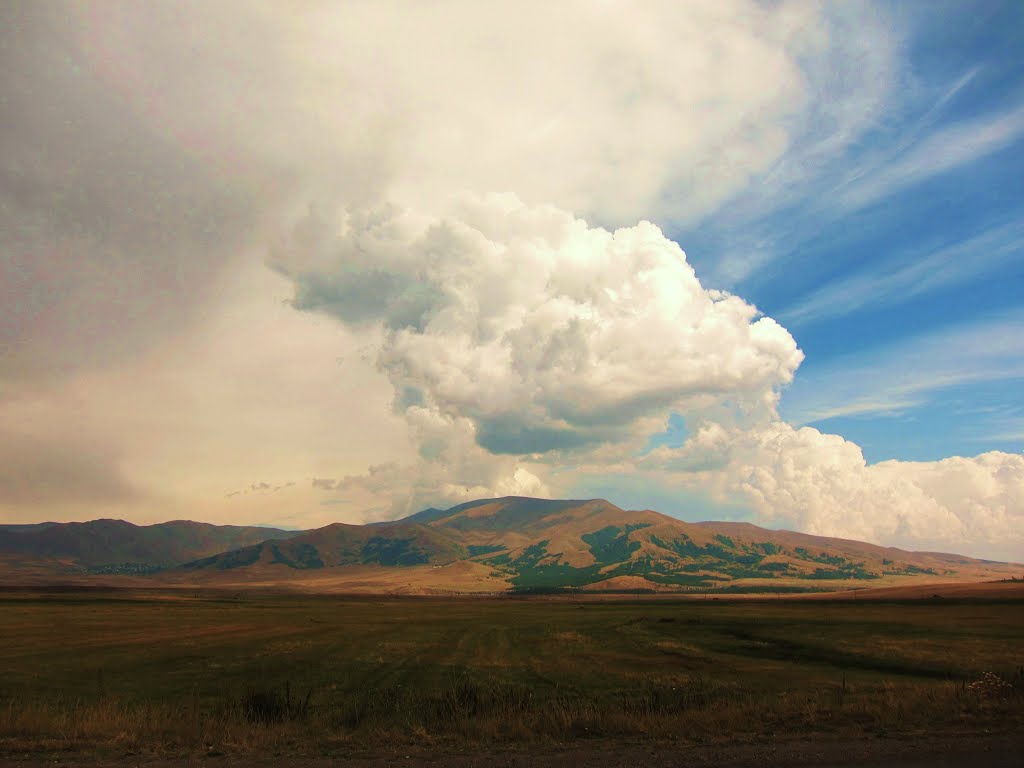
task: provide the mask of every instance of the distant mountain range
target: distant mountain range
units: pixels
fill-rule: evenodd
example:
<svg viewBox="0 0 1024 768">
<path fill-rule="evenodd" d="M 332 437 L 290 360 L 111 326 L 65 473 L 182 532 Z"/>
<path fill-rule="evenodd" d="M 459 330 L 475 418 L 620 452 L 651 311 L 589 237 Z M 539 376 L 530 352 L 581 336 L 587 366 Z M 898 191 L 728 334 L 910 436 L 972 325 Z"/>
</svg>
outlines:
<svg viewBox="0 0 1024 768">
<path fill-rule="evenodd" d="M 43 523 L 31 525 L 0 525 L 0 555 L 17 562 L 46 561 L 65 565 L 67 569 L 101 573 L 149 573 L 183 564 L 200 558 L 270 540 L 284 539 L 302 532 L 262 527 L 221 526 L 182 520 L 144 526 L 138 526 L 122 520 L 103 519 L 82 523 Z"/>
<path fill-rule="evenodd" d="M 52 563 L 71 571 L 106 574 L 154 574 L 163 581 L 232 584 L 321 584 L 364 591 L 478 591 L 579 589 L 621 591 L 645 590 L 802 591 L 925 581 L 973 581 L 1021 576 L 1022 567 L 950 554 L 905 551 L 854 541 L 765 529 L 743 523 L 687 523 L 649 510 L 627 512 L 604 500 L 548 500 L 510 497 L 469 502 L 446 510 L 428 509 L 396 522 L 362 525 L 333 524 L 319 529 L 296 532 L 268 528 L 220 526 L 180 521 L 144 527 L 113 520 L 32 526 L 0 526 L 0 553 L 10 562 Z"/>
</svg>

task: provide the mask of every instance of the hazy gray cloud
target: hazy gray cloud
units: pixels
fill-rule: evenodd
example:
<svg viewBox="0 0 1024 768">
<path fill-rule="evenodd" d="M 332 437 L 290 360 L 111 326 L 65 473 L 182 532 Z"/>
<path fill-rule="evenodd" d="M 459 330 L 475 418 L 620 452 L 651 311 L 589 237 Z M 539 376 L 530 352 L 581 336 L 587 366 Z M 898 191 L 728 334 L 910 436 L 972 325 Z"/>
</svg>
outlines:
<svg viewBox="0 0 1024 768">
<path fill-rule="evenodd" d="M 117 457 L 110 454 L 84 440 L 45 438 L 0 431 L 0 506 L 17 508 L 47 506 L 60 508 L 79 507 L 84 509 L 98 505 L 117 506 L 139 498 L 139 493 L 121 473 Z"/>
<path fill-rule="evenodd" d="M 542 426 L 525 426 L 514 414 L 504 414 L 500 417 L 481 419 L 477 427 L 476 438 L 479 445 L 492 453 L 517 455 L 545 453 L 551 451 L 561 451 L 566 452 L 614 439 L 615 433 L 609 430 L 583 430 L 566 427 Z"/>
<path fill-rule="evenodd" d="M 3 96 L 4 129 L 0 134 L 0 318 L 0 396 L 6 380 L 67 373 L 82 366 L 101 365 L 141 351 L 149 344 L 188 325 L 216 291 L 223 267 L 254 220 L 252 198 L 226 174 L 154 128 L 99 67 L 103 52 L 85 50 L 81 32 L 83 5 L 6 2 L 0 27 L 0 92 Z"/>
<path fill-rule="evenodd" d="M 310 431 L 297 423 L 268 424 L 305 408 L 285 402 L 317 376 L 330 380 L 333 361 L 306 365 L 304 374 L 279 360 L 300 358 L 322 331 L 288 319 L 244 261 L 259 263 L 278 217 L 288 211 L 289 192 L 327 185 L 335 198 L 359 200 L 385 175 L 370 153 L 326 156 L 328 129 L 319 143 L 307 139 L 321 129 L 305 115 L 306 141 L 298 141 L 290 69 L 279 57 L 273 21 L 257 6 L 156 1 L 143 4 L 15 2 L 0 7 L 0 386 L 4 423 L 19 427 L 0 435 L 4 456 L 37 456 L 39 440 L 53 447 L 50 470 L 26 472 L 17 485 L 20 498 L 50 498 L 56 478 L 65 477 L 68 488 L 82 487 L 81 502 L 98 504 L 121 488 L 112 457 L 129 456 L 133 480 L 155 492 L 130 508 L 135 517 L 153 514 L 161 491 L 195 487 L 199 476 L 220 471 L 237 488 L 236 465 L 246 464 L 234 444 L 248 441 L 257 455 L 266 442 L 252 439 L 256 423 L 279 436 Z M 258 372 L 231 370 L 257 337 L 266 354 L 249 353 L 246 363 L 274 358 Z M 224 340 L 224 304 L 229 312 L 245 316 Z M 252 287 L 264 305 L 255 312 L 237 294 Z M 219 454 L 218 468 L 197 458 L 196 445 Z M 11 503 L 0 505 L 0 514 L 33 515 Z M 217 413 L 207 413 L 203 403 L 221 399 Z M 212 356 L 207 349 L 213 337 L 223 350 Z M 78 432 L 89 433 L 89 447 L 81 447 Z M 172 515 L 195 505 L 180 500 Z"/>
</svg>

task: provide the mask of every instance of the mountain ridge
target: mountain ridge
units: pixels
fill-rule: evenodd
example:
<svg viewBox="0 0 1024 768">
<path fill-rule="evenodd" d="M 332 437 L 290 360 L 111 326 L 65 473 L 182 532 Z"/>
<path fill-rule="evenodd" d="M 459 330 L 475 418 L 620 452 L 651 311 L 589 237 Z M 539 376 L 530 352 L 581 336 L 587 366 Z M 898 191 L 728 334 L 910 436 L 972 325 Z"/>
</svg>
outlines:
<svg viewBox="0 0 1024 768">
<path fill-rule="evenodd" d="M 114 573 L 124 554 L 161 554 L 163 559 L 124 573 L 156 572 L 172 579 L 231 583 L 316 582 L 359 577 L 359 583 L 399 584 L 409 591 L 429 582 L 431 589 L 456 588 L 467 580 L 482 591 L 590 589 L 648 589 L 657 591 L 720 590 L 811 591 L 844 587 L 879 586 L 925 579 L 974 581 L 1019 575 L 1023 567 L 949 553 L 915 552 L 857 541 L 759 527 L 749 523 L 708 521 L 691 523 L 652 510 L 626 511 L 603 499 L 564 500 L 509 496 L 467 502 L 445 509 L 428 508 L 398 520 L 361 525 L 338 523 L 303 531 L 172 521 L 147 527 L 109 520 L 54 525 L 40 530 L 12 532 L 0 527 L 0 554 L 9 553 L 12 539 L 50 541 L 49 556 L 69 558 L 90 571 Z M 191 548 L 182 544 L 144 547 L 116 540 L 118 532 L 139 534 L 146 529 L 165 537 L 183 536 Z M 172 553 L 197 552 L 201 543 L 206 549 L 198 555 L 173 562 Z M 116 545 L 104 557 L 99 557 L 105 537 Z M 83 544 L 84 525 L 97 539 Z M 58 545 L 69 536 L 79 546 Z M 228 539 L 235 545 L 215 549 Z"/>
<path fill-rule="evenodd" d="M 219 525 L 180 519 L 147 525 L 139 525 L 120 519 L 103 518 L 85 522 L 0 525 L 0 555 L 25 561 L 43 558 L 50 558 L 87 571 L 113 573 L 143 573 L 182 564 L 191 560 L 267 540 L 288 538 L 301 532 L 258 526 Z"/>
</svg>

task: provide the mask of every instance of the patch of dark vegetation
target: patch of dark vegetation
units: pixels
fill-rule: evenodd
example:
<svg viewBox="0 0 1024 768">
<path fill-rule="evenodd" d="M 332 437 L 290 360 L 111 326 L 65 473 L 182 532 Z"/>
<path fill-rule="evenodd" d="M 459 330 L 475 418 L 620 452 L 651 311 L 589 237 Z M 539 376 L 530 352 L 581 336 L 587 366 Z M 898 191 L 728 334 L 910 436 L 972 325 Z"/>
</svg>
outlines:
<svg viewBox="0 0 1024 768">
<path fill-rule="evenodd" d="M 453 727 L 464 729 L 468 723 L 486 723 L 485 733 L 495 726 L 503 733 L 589 737 L 631 732 L 642 723 L 657 718 L 704 710 L 740 700 L 740 691 L 701 676 L 672 685 L 649 681 L 646 685 L 609 690 L 596 700 L 582 691 L 545 691 L 532 686 L 459 675 L 445 685 L 429 690 L 417 690 L 395 685 L 364 692 L 347 700 L 332 716 L 333 724 L 350 729 L 379 728 L 399 722 L 433 733 L 444 732 Z"/>
<path fill-rule="evenodd" d="M 724 578 L 705 575 L 692 574 L 673 572 L 675 573 L 666 573 L 652 572 L 645 575 L 645 578 L 656 583 L 677 585 L 695 587 L 707 587 L 713 584 L 717 580 L 724 580 Z"/>
<path fill-rule="evenodd" d="M 467 551 L 470 557 L 475 557 L 502 551 L 508 548 L 504 544 L 487 545 L 479 545 L 471 544 L 467 546 Z"/>
<path fill-rule="evenodd" d="M 183 568 L 189 570 L 196 570 L 213 566 L 220 570 L 226 570 L 243 567 L 256 563 L 260 558 L 262 550 L 262 545 L 254 545 L 184 564 Z"/>
<path fill-rule="evenodd" d="M 814 572 L 807 574 L 802 574 L 800 578 L 812 580 L 871 580 L 880 578 L 880 575 L 866 570 L 856 564 L 846 564 L 842 568 L 832 569 L 827 569 L 817 568 Z"/>
<path fill-rule="evenodd" d="M 687 536 L 683 535 L 669 542 L 667 542 L 655 535 L 651 535 L 651 542 L 661 548 L 673 552 L 684 557 L 698 558 L 707 555 L 707 551 L 703 547 L 699 547 Z"/>
<path fill-rule="evenodd" d="M 739 645 L 729 646 L 729 652 L 785 661 L 798 661 L 803 664 L 822 664 L 849 670 L 862 670 L 913 677 L 946 680 L 954 679 L 956 675 L 953 666 L 929 664 L 902 659 L 893 659 L 866 653 L 852 653 L 835 647 L 810 643 L 779 637 L 745 628 L 734 627 L 725 630 L 727 634 L 740 641 Z"/>
<path fill-rule="evenodd" d="M 797 585 L 744 585 L 728 584 L 714 588 L 714 594 L 795 594 L 818 593 L 829 593 L 833 590 L 823 587 L 817 587 Z"/>
<path fill-rule="evenodd" d="M 312 688 L 308 689 L 304 697 L 293 698 L 290 681 L 286 681 L 282 689 L 270 688 L 251 688 L 241 697 L 241 714 L 248 723 L 267 724 L 304 719 L 309 715 Z"/>
<path fill-rule="evenodd" d="M 684 535 L 671 541 L 667 542 L 656 536 L 651 537 L 652 543 L 661 548 L 675 553 L 692 561 L 681 565 L 675 570 L 687 573 L 698 571 L 711 571 L 734 578 L 766 578 L 766 572 L 758 567 L 766 554 L 752 548 L 748 550 L 741 550 L 730 537 L 719 535 L 715 537 L 716 542 L 700 546 Z M 770 578 L 771 569 L 767 571 Z M 755 545 L 759 548 L 763 545 Z"/>
<path fill-rule="evenodd" d="M 847 562 L 843 557 L 822 552 L 816 555 L 812 554 L 810 551 L 803 547 L 795 547 L 794 552 L 800 559 L 821 564 L 836 566 L 844 566 Z"/>
<path fill-rule="evenodd" d="M 578 587 L 538 586 L 527 586 L 515 585 L 510 593 L 514 596 L 529 596 L 533 595 L 540 596 L 546 595 L 573 594 L 580 594 L 582 590 Z"/>
<path fill-rule="evenodd" d="M 363 563 L 387 566 L 409 566 L 429 563 L 430 559 L 428 553 L 414 545 L 414 538 L 390 538 L 375 536 L 368 539 L 362 549 L 361 558 Z"/>
<path fill-rule="evenodd" d="M 294 545 L 285 545 L 288 552 L 283 552 L 280 544 L 271 544 L 272 562 L 284 564 L 293 569 L 316 569 L 323 568 L 324 564 L 320 558 L 318 550 L 313 545 L 306 543 Z"/>
<path fill-rule="evenodd" d="M 599 580 L 601 567 L 596 565 L 583 568 L 577 568 L 563 563 L 547 563 L 533 565 L 520 566 L 517 574 L 511 580 L 514 587 L 554 588 L 581 587 Z"/>
<path fill-rule="evenodd" d="M 165 569 L 156 565 L 141 563 L 120 563 L 116 564 L 95 565 L 84 569 L 85 572 L 98 575 L 111 575 L 115 574 L 124 575 L 144 575 L 155 574 Z"/>
<path fill-rule="evenodd" d="M 510 718 L 521 717 L 536 707 L 533 690 L 527 686 L 476 680 L 463 676 L 457 676 L 444 686 L 430 691 L 421 691 L 395 685 L 364 691 L 359 695 L 350 698 L 335 714 L 334 719 L 337 724 L 349 728 L 372 727 L 395 722 L 411 722 L 433 729 L 474 719 L 491 717 Z"/>
<path fill-rule="evenodd" d="M 517 558 L 503 555 L 483 561 L 490 565 L 504 565 L 514 572 L 511 582 L 514 589 L 534 588 L 543 589 L 558 589 L 583 586 L 600 579 L 600 564 L 579 568 L 551 560 L 544 562 L 540 561 L 554 557 L 547 549 L 548 540 L 544 540 L 522 550 Z"/>
<path fill-rule="evenodd" d="M 609 526 L 594 532 L 584 534 L 580 537 L 587 544 L 598 563 L 606 565 L 629 560 L 632 554 L 640 548 L 640 543 L 628 539 L 629 533 L 640 528 L 648 527 L 647 523 L 636 525 L 626 525 L 625 527 Z"/>
<path fill-rule="evenodd" d="M 922 575 L 941 575 L 932 568 L 924 568 L 910 564 L 893 567 L 894 563 L 890 560 L 885 560 L 882 565 L 889 566 L 883 571 L 887 575 L 901 575 L 905 576 Z M 945 575 L 952 575 L 956 572 L 947 570 L 942 572 Z"/>
</svg>

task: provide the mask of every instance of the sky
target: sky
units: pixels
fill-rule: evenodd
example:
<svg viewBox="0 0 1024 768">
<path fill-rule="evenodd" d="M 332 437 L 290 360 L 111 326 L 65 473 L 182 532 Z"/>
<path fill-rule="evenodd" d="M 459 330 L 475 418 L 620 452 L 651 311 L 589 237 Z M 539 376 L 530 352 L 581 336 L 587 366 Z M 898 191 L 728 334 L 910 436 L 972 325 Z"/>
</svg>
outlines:
<svg viewBox="0 0 1024 768">
<path fill-rule="evenodd" d="M 13 0 L 0 13 L 0 522 L 123 518 L 141 524 L 179 518 L 300 528 L 398 518 L 424 508 L 501 495 L 608 499 L 626 509 L 651 508 L 687 520 L 726 519 L 911 548 L 1024 561 L 1024 28 L 1020 2 L 562 2 L 475 3 L 41 2 Z"/>
</svg>

